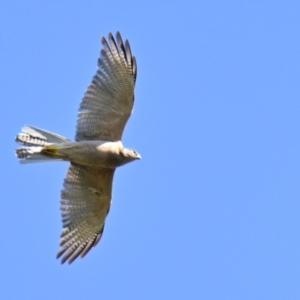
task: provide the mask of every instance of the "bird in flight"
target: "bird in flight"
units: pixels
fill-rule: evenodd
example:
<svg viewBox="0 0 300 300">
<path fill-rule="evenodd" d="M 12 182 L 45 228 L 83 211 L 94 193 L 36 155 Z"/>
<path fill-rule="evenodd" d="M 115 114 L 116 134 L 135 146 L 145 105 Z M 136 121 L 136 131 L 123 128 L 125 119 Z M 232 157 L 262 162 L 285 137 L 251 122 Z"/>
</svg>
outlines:
<svg viewBox="0 0 300 300">
<path fill-rule="evenodd" d="M 97 71 L 86 91 L 80 104 L 77 120 L 76 133 L 74 142 L 54 133 L 32 126 L 25 126 L 16 137 L 16 141 L 23 145 L 15 151 L 21 163 L 64 160 L 70 162 L 61 193 L 60 207 L 63 226 L 57 258 L 62 257 L 61 262 L 71 263 L 79 256 L 84 257 L 92 247 L 97 245 L 102 236 L 105 224 L 105 220 L 110 208 L 112 193 L 112 186 L 113 176 L 116 168 L 125 164 L 142 158 L 135 150 L 124 147 L 121 140 L 125 125 L 131 114 L 134 102 L 134 89 L 137 73 L 136 59 L 132 54 L 128 40 L 124 43 L 119 32 L 114 36 L 109 32 L 108 39 L 102 38 L 102 46 Z"/>
</svg>

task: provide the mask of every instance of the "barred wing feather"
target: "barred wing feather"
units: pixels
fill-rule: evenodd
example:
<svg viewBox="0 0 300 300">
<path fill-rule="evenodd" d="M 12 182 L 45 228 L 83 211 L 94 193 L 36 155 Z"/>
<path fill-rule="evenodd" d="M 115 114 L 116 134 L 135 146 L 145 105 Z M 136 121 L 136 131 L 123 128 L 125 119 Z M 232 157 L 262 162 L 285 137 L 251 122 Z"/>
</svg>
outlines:
<svg viewBox="0 0 300 300">
<path fill-rule="evenodd" d="M 57 258 L 63 255 L 61 262 L 64 263 L 67 259 L 70 264 L 80 255 L 84 257 L 89 250 L 98 243 L 102 235 L 104 229 L 105 219 L 110 207 L 112 184 L 114 169 L 94 168 L 71 164 L 67 172 L 63 189 L 61 193 L 61 212 L 64 229 L 62 231 L 60 244 L 61 248 L 57 254 Z"/>
<path fill-rule="evenodd" d="M 98 70 L 91 83 L 88 87 L 81 102 L 78 115 L 77 122 L 76 141 L 86 140 L 101 140 L 116 141 L 121 139 L 124 128 L 133 108 L 134 96 L 134 88 L 137 72 L 137 67 L 135 58 L 132 54 L 127 39 L 124 44 L 119 32 L 116 32 L 116 40 L 110 32 L 108 36 L 108 41 L 103 37 L 101 41 L 103 46 L 100 57 L 98 61 Z"/>
</svg>

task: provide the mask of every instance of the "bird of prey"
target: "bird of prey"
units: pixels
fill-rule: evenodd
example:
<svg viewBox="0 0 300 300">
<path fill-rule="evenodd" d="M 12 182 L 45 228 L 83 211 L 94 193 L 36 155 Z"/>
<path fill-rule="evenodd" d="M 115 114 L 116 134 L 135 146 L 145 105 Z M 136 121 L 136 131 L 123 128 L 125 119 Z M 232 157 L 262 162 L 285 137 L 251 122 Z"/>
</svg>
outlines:
<svg viewBox="0 0 300 300">
<path fill-rule="evenodd" d="M 79 256 L 84 257 L 92 247 L 98 243 L 103 233 L 106 217 L 109 211 L 111 202 L 113 176 L 116 168 L 125 164 L 141 158 L 135 150 L 124 147 L 121 141 L 123 131 L 127 121 L 131 114 L 134 102 L 134 89 L 137 73 L 136 59 L 132 54 L 128 40 L 124 43 L 118 31 L 115 37 L 109 32 L 107 40 L 102 36 L 102 46 L 97 71 L 86 91 L 81 102 L 77 118 L 75 141 L 73 142 L 64 137 L 42 129 L 26 125 L 16 137 L 16 141 L 22 144 L 21 148 L 16 149 L 16 155 L 22 163 L 63 160 L 70 162 L 61 193 L 60 207 L 63 226 L 60 243 L 60 249 L 57 254 L 57 258 L 62 257 L 61 262 L 71 263 Z"/>
</svg>

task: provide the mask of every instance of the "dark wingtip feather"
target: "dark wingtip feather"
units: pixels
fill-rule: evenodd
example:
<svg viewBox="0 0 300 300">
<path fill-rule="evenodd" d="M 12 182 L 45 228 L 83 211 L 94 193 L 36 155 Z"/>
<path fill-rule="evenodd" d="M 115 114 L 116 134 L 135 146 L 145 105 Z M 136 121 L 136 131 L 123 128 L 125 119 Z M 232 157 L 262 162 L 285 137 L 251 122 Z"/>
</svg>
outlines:
<svg viewBox="0 0 300 300">
<path fill-rule="evenodd" d="M 103 37 L 102 36 L 101 41 L 103 48 L 101 51 L 101 55 L 103 50 L 105 54 L 106 51 L 111 52 L 111 50 L 107 41 L 105 37 Z"/>
<path fill-rule="evenodd" d="M 118 30 L 116 33 L 116 38 L 118 39 L 122 39 L 121 36 L 120 32 Z"/>
<path fill-rule="evenodd" d="M 123 55 L 126 61 L 127 61 L 126 52 L 124 44 L 121 36 L 119 32 L 117 32 L 116 35 L 117 41 L 119 48 Z"/>
<path fill-rule="evenodd" d="M 128 41 L 127 39 L 125 42 L 125 53 L 127 62 L 132 68 L 132 54 L 129 42 Z"/>
<path fill-rule="evenodd" d="M 137 64 L 135 56 L 132 56 L 132 68 L 134 76 L 134 80 L 136 81 L 137 75 Z"/>
<path fill-rule="evenodd" d="M 136 80 L 137 74 L 137 64 L 135 56 L 133 56 L 131 50 L 130 45 L 128 40 L 125 41 L 125 46 L 123 40 L 119 31 L 117 31 L 116 34 L 116 38 L 119 49 L 123 52 L 125 58 L 128 64 L 131 65 L 132 70 L 134 77 L 135 81 Z"/>
<path fill-rule="evenodd" d="M 69 258 L 68 263 L 69 265 L 81 254 L 82 250 L 81 246 L 80 248 L 79 246 L 72 254 Z"/>
<path fill-rule="evenodd" d="M 70 244 L 68 240 L 64 240 L 64 241 L 60 243 L 61 247 L 59 251 L 57 252 L 56 257 L 57 259 L 61 257 L 62 256 L 61 260 L 61 264 L 64 264 L 67 260 L 69 265 L 70 264 L 80 256 L 81 256 L 82 259 L 91 249 L 91 248 L 96 246 L 100 240 L 103 234 L 104 228 L 104 223 L 100 231 L 91 238 L 84 243 L 74 243 Z M 64 235 L 65 234 L 69 232 L 68 230 L 63 230 Z"/>
<path fill-rule="evenodd" d="M 59 251 L 57 252 L 56 257 L 57 258 L 58 258 L 68 249 L 65 247 L 61 247 Z"/>
<path fill-rule="evenodd" d="M 56 257 L 56 259 L 59 259 L 68 249 L 67 247 L 63 247 L 57 252 Z M 67 261 L 68 257 L 66 254 L 61 258 L 61 264 L 63 264 Z"/>
<path fill-rule="evenodd" d="M 111 33 L 109 33 L 109 37 L 107 38 L 109 38 L 110 46 L 112 53 L 113 53 L 118 56 L 119 56 L 119 49 L 115 40 L 115 39 Z"/>
</svg>

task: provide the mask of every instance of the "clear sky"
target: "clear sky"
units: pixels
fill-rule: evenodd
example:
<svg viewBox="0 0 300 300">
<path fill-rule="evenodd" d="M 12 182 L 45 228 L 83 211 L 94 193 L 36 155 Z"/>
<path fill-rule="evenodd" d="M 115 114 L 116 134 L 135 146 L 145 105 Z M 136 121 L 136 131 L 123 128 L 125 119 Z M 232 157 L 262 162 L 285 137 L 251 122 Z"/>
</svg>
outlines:
<svg viewBox="0 0 300 300">
<path fill-rule="evenodd" d="M 300 90 L 300 76 L 299 1 L 159 1 L 155 0 L 135 1 L 4 1 L 0 5 L 0 23 L 1 53 L 0 91 L 2 108 L 0 113 L 2 166 L 1 170 L 0 251 L 0 273 L 1 299 L 39 300 L 68 299 L 243 299 L 300 299 Z M 112 206 L 101 242 L 83 259 L 79 259 L 70 266 L 55 259 L 61 228 L 59 208 L 60 191 L 67 167 L 66 162 L 20 165 L 14 155 L 14 137 L 24 124 L 34 125 L 73 138 L 78 107 L 84 92 L 96 70 L 101 36 L 118 30 L 129 41 L 138 64 L 138 73 L 134 113 L 128 123 L 123 138 L 124 144 L 139 151 L 144 158 L 117 170 L 114 181 Z"/>
</svg>

